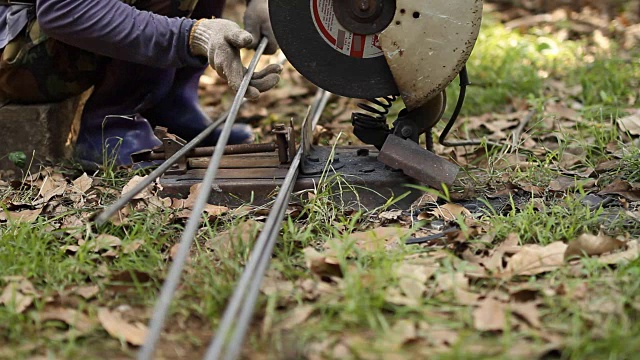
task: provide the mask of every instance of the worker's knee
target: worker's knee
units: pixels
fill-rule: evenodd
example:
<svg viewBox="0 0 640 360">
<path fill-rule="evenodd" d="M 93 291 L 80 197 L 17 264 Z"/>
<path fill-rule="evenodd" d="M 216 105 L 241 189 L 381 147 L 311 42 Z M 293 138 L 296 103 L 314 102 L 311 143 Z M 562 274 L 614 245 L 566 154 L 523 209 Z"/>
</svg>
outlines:
<svg viewBox="0 0 640 360">
<path fill-rule="evenodd" d="M 97 55 L 85 51 L 62 43 L 44 36 L 38 22 L 33 22 L 24 30 L 25 34 L 17 37 L 0 51 L 0 100 L 18 103 L 34 103 L 57 102 L 79 95 L 95 83 L 99 75 L 98 71 L 99 61 Z"/>
</svg>

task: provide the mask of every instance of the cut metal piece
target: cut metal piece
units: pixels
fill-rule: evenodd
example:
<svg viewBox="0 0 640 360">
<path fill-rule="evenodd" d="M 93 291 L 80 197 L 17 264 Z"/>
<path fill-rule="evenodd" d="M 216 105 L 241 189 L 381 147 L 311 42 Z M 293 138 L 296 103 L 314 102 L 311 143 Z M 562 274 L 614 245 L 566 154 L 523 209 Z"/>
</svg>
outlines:
<svg viewBox="0 0 640 360">
<path fill-rule="evenodd" d="M 281 164 L 286 164 L 294 158 L 292 156 L 290 160 L 290 150 L 289 139 L 291 138 L 292 130 L 291 128 L 287 128 L 284 124 L 276 124 L 272 132 L 276 137 L 277 148 L 279 159 Z"/>
<path fill-rule="evenodd" d="M 368 35 L 355 34 L 341 26 L 333 9 L 333 0 L 269 0 L 269 6 L 272 26 L 280 47 L 291 64 L 306 78 L 319 87 L 338 95 L 355 98 L 376 98 L 398 93 L 398 89 L 378 41 L 378 36 L 374 34 Z"/>
<path fill-rule="evenodd" d="M 406 106 L 410 110 L 416 109 L 444 90 L 460 72 L 465 65 L 474 47 L 480 30 L 482 15 L 482 0 L 396 0 L 396 16 L 391 23 L 379 36 L 380 43 L 391 72 Z"/>
<path fill-rule="evenodd" d="M 423 148 L 418 144 L 410 140 L 406 140 L 394 135 L 389 135 L 378 157 L 378 160 L 394 169 L 402 170 L 405 174 L 425 184 L 434 188 L 441 189 L 443 184 L 451 186 L 458 174 L 460 169 L 457 165 L 445 160 L 433 153 Z"/>
</svg>

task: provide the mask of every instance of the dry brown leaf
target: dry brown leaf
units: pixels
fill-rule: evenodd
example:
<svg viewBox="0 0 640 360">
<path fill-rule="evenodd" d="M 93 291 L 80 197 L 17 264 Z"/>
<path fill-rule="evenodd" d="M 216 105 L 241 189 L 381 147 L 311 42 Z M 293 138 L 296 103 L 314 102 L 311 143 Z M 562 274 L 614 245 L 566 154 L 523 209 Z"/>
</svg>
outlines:
<svg viewBox="0 0 640 360">
<path fill-rule="evenodd" d="M 80 246 L 76 245 L 64 245 L 66 246 L 61 246 L 60 249 L 66 252 L 71 253 L 76 253 L 80 250 Z"/>
<path fill-rule="evenodd" d="M 454 272 L 452 273 L 438 273 L 435 280 L 437 285 L 437 291 L 442 292 L 451 291 L 457 289 L 465 289 L 465 290 L 469 288 L 469 280 L 463 272 Z"/>
<path fill-rule="evenodd" d="M 611 184 L 600 191 L 597 195 L 618 195 L 623 197 L 631 201 L 640 201 L 640 190 L 628 182 L 620 179 L 618 179 Z"/>
<path fill-rule="evenodd" d="M 195 197 L 197 194 L 197 192 L 192 192 L 187 200 L 177 200 L 173 199 L 171 203 L 165 207 L 170 207 L 172 208 L 182 210 L 177 213 L 177 217 L 181 219 L 189 218 L 192 214 L 192 208 L 195 203 Z M 228 207 L 207 204 L 202 213 L 207 214 L 209 219 L 212 220 L 230 211 Z"/>
<path fill-rule="evenodd" d="M 56 196 L 63 195 L 67 187 L 66 181 L 62 180 L 63 181 L 56 181 L 53 177 L 47 176 L 44 180 L 38 195 L 43 198 L 43 200 L 45 203 L 50 201 L 50 199 Z"/>
<path fill-rule="evenodd" d="M 294 289 L 294 285 L 291 281 L 285 280 L 276 272 L 269 272 L 265 277 L 261 285 L 260 289 L 265 295 L 270 296 L 278 294 L 284 297 L 291 295 Z"/>
<path fill-rule="evenodd" d="M 355 241 L 355 246 L 360 249 L 366 251 L 375 251 L 395 248 L 401 243 L 401 239 L 411 233 L 411 230 L 397 227 L 380 227 L 368 231 L 352 233 L 349 237 L 350 240 Z"/>
<path fill-rule="evenodd" d="M 308 305 L 303 305 L 295 308 L 293 312 L 283 321 L 279 325 L 278 323 L 278 328 L 284 330 L 290 330 L 302 324 L 312 315 L 315 310 L 314 306 Z"/>
<path fill-rule="evenodd" d="M 182 206 L 187 209 L 192 209 L 199 195 L 202 184 L 196 184 L 190 187 L 190 192 L 187 198 L 182 202 Z"/>
<path fill-rule="evenodd" d="M 427 291 L 427 287 L 422 283 L 414 279 L 408 278 L 401 278 L 399 281 L 399 286 L 403 293 L 411 300 L 415 301 L 414 305 L 419 305 L 421 300 L 424 296 L 425 292 Z"/>
<path fill-rule="evenodd" d="M 109 334 L 111 336 L 117 339 L 124 340 L 133 345 L 140 346 L 143 344 L 148 331 L 147 327 L 141 323 L 132 324 L 123 319 L 122 314 L 117 311 L 111 311 L 106 308 L 100 308 L 98 311 L 98 318 L 102 326 Z"/>
<path fill-rule="evenodd" d="M 254 220 L 248 220 L 222 232 L 206 242 L 205 246 L 210 249 L 227 254 L 235 251 L 240 246 L 249 246 L 255 239 L 264 226 L 264 223 L 258 222 Z"/>
<path fill-rule="evenodd" d="M 173 247 L 170 248 L 169 255 L 172 260 L 176 260 L 175 259 L 178 253 L 180 244 L 178 243 L 175 244 L 171 246 Z"/>
<path fill-rule="evenodd" d="M 160 209 L 170 208 L 173 203 L 172 199 L 168 198 L 161 198 L 157 196 L 153 196 L 146 199 L 146 203 L 150 206 L 148 207 L 154 207 Z"/>
<path fill-rule="evenodd" d="M 605 254 L 625 247 L 625 242 L 616 239 L 601 233 L 598 235 L 584 234 L 580 236 L 575 241 L 570 242 L 565 252 L 564 257 L 567 260 L 575 257 L 590 256 L 595 256 Z"/>
<path fill-rule="evenodd" d="M 61 228 L 77 228 L 82 227 L 83 223 L 83 222 L 79 217 L 72 215 L 64 218 L 62 223 Z"/>
<path fill-rule="evenodd" d="M 41 322 L 54 321 L 61 321 L 68 325 L 70 329 L 60 336 L 56 337 L 60 339 L 73 338 L 86 335 L 93 331 L 96 325 L 96 323 L 83 313 L 77 310 L 64 308 L 59 308 L 48 308 L 44 311 L 38 314 L 38 317 Z"/>
<path fill-rule="evenodd" d="M 129 223 L 129 216 L 131 213 L 131 208 L 130 206 L 126 206 L 120 210 L 115 214 L 109 220 L 113 225 L 118 226 L 124 225 Z"/>
<path fill-rule="evenodd" d="M 506 317 L 505 313 L 506 309 L 506 305 L 492 297 L 486 297 L 473 312 L 474 327 L 480 331 L 503 331 L 507 325 Z"/>
<path fill-rule="evenodd" d="M 112 235 L 106 234 L 100 234 L 93 240 L 89 241 L 85 243 L 80 241 L 80 245 L 84 245 L 88 247 L 91 251 L 95 252 L 99 252 L 103 250 L 112 250 L 122 245 L 122 241 L 117 237 Z"/>
<path fill-rule="evenodd" d="M 484 268 L 493 273 L 499 273 L 504 270 L 503 265 L 505 255 L 509 255 L 517 253 L 521 248 L 519 234 L 513 233 L 508 235 L 506 239 L 494 250 L 489 258 L 481 260 L 481 264 Z"/>
<path fill-rule="evenodd" d="M 323 277 L 341 277 L 343 276 L 341 268 L 338 260 L 334 258 L 325 256 L 313 248 L 310 247 L 303 250 L 307 266 L 312 272 L 318 276 Z"/>
<path fill-rule="evenodd" d="M 529 325 L 535 328 L 539 328 L 543 325 L 540 320 L 540 315 L 537 303 L 533 302 L 527 302 L 525 303 L 510 303 L 509 306 L 510 311 L 524 319 Z"/>
<path fill-rule="evenodd" d="M 533 245 L 526 245 L 508 261 L 507 268 L 503 274 L 508 276 L 523 275 L 535 275 L 555 270 L 564 265 L 564 254 L 568 246 L 562 242 L 555 242 L 547 246 Z"/>
<path fill-rule="evenodd" d="M 621 130 L 627 132 L 632 135 L 640 135 L 640 111 L 634 111 L 633 113 L 627 116 L 618 119 L 617 123 Z"/>
<path fill-rule="evenodd" d="M 217 217 L 222 215 L 228 212 L 229 208 L 227 207 L 208 204 L 203 211 L 208 214 L 210 218 L 213 217 Z"/>
<path fill-rule="evenodd" d="M 399 281 L 399 287 L 406 297 L 411 300 L 413 305 L 419 305 L 420 301 L 427 289 L 425 285 L 428 279 L 432 277 L 440 266 L 436 264 L 423 264 L 401 263 L 395 270 L 395 274 Z"/>
<path fill-rule="evenodd" d="M 391 211 L 386 211 L 379 214 L 379 218 L 383 220 L 392 221 L 397 220 L 402 214 L 402 210 L 389 210 Z"/>
<path fill-rule="evenodd" d="M 564 192 L 568 190 L 575 188 L 578 184 L 575 178 L 564 176 L 560 176 L 551 181 L 549 185 L 549 191 Z"/>
<path fill-rule="evenodd" d="M 579 113 L 575 110 L 568 107 L 562 103 L 551 103 L 546 105 L 545 110 L 548 114 L 557 116 L 557 117 L 561 118 L 575 122 L 581 122 L 582 118 Z"/>
<path fill-rule="evenodd" d="M 136 175 L 123 187 L 122 191 L 122 195 L 126 194 L 131 191 L 131 190 L 145 179 L 145 177 L 141 177 Z M 145 189 L 132 198 L 135 200 L 140 199 L 144 199 L 149 198 L 153 196 L 151 190 L 153 187 L 153 185 L 148 185 Z"/>
<path fill-rule="evenodd" d="M 471 215 L 470 211 L 464 207 L 457 204 L 450 203 L 437 207 L 432 213 L 433 215 L 446 221 L 454 221 L 460 216 L 466 217 Z"/>
<path fill-rule="evenodd" d="M 632 261 L 640 257 L 640 246 L 637 240 L 632 240 L 627 243 L 627 250 L 607 255 L 602 256 L 597 260 L 601 263 L 610 265 L 623 263 Z"/>
<path fill-rule="evenodd" d="M 429 341 L 438 349 L 442 349 L 444 351 L 449 351 L 448 347 L 455 345 L 458 341 L 459 337 L 458 333 L 452 330 L 444 328 L 438 328 L 432 329 L 430 328 L 426 330 L 426 336 Z"/>
<path fill-rule="evenodd" d="M 398 349 L 403 345 L 408 343 L 418 338 L 417 328 L 414 320 L 403 319 L 396 322 L 391 328 L 383 340 L 386 345 L 396 349 Z"/>
<path fill-rule="evenodd" d="M 73 190 L 80 193 L 85 194 L 91 187 L 93 183 L 93 179 L 89 177 L 86 173 L 83 173 L 83 175 L 73 181 Z"/>
<path fill-rule="evenodd" d="M 99 286 L 95 285 L 91 285 L 87 286 L 84 286 L 75 288 L 71 291 L 75 294 L 78 295 L 87 300 L 89 300 L 95 297 L 99 292 Z"/>
<path fill-rule="evenodd" d="M 8 283 L 0 296 L 0 304 L 11 309 L 16 313 L 23 313 L 28 307 L 32 305 L 35 299 L 38 295 L 32 283 L 24 277 L 6 277 L 2 279 L 9 282 Z"/>
<path fill-rule="evenodd" d="M 439 268 L 439 264 L 435 263 L 420 264 L 412 263 L 403 263 L 395 268 L 395 275 L 399 278 L 409 278 L 414 279 L 419 282 L 424 284 L 430 278 L 434 275 Z"/>
<path fill-rule="evenodd" d="M 411 205 L 411 209 L 421 209 L 425 207 L 426 205 L 431 204 L 437 204 L 438 198 L 437 196 L 430 193 L 424 193 L 422 196 Z"/>
<path fill-rule="evenodd" d="M 124 254 L 128 254 L 132 253 L 136 251 L 144 244 L 143 240 L 138 239 L 126 244 L 122 247 L 122 251 Z"/>
<path fill-rule="evenodd" d="M 568 152 L 564 152 L 561 159 L 559 163 L 560 168 L 563 169 L 570 169 L 581 163 L 585 161 L 585 154 L 576 155 Z"/>
<path fill-rule="evenodd" d="M 40 209 L 30 210 L 25 210 L 18 212 L 0 212 L 0 221 L 10 221 L 18 223 L 31 223 L 35 222 L 42 212 L 43 210 L 41 207 Z"/>
<path fill-rule="evenodd" d="M 391 304 L 399 306 L 415 306 L 419 305 L 415 299 L 410 298 L 402 293 L 401 288 L 392 287 L 388 287 L 385 291 L 385 301 Z"/>
<path fill-rule="evenodd" d="M 461 288 L 456 287 L 454 290 L 454 294 L 456 301 L 459 305 L 465 305 L 469 306 L 477 304 L 481 296 L 478 294 L 473 293 Z"/>
</svg>

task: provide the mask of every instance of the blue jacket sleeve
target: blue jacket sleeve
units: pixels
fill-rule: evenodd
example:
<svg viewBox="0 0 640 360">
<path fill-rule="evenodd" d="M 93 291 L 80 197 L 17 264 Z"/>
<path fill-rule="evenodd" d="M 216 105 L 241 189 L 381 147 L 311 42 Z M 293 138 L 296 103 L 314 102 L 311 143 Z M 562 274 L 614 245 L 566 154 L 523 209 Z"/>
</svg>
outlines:
<svg viewBox="0 0 640 360">
<path fill-rule="evenodd" d="M 206 59 L 194 56 L 190 52 L 188 44 L 189 36 L 194 20 L 182 18 L 171 18 L 145 11 L 139 10 L 118 0 L 37 0 L 36 7 L 38 21 L 43 32 L 54 39 L 85 50 L 109 57 L 161 68 L 193 66 L 203 66 L 207 63 Z"/>
</svg>

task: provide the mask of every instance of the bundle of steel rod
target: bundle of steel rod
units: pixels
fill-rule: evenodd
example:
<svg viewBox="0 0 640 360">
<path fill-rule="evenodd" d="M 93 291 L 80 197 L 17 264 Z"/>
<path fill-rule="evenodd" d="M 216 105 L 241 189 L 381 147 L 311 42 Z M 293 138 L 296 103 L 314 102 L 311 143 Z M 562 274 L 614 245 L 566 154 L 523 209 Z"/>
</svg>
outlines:
<svg viewBox="0 0 640 360">
<path fill-rule="evenodd" d="M 231 131 L 242 105 L 246 102 L 244 98 L 250 82 L 258 63 L 267 45 L 267 39 L 263 38 L 258 47 L 230 109 L 215 122 L 146 177 L 130 191 L 100 214 L 96 219 L 98 226 L 108 222 L 110 218 L 174 165 L 179 159 L 193 150 L 212 132 L 224 123 L 223 129 L 205 174 L 199 194 L 180 240 L 177 254 L 170 268 L 155 306 L 145 342 L 138 354 L 138 359 L 152 359 L 154 355 L 166 319 L 197 231 L 217 174 Z M 299 171 L 299 166 L 304 150 L 304 143 L 297 152 L 273 205 L 264 227 L 257 240 L 250 259 L 237 285 L 222 319 L 221 324 L 206 354 L 205 359 L 236 359 L 240 354 L 242 345 L 246 337 L 264 275 L 269 265 L 287 207 L 289 203 Z M 315 127 L 331 95 L 319 89 L 305 119 Z"/>
</svg>

